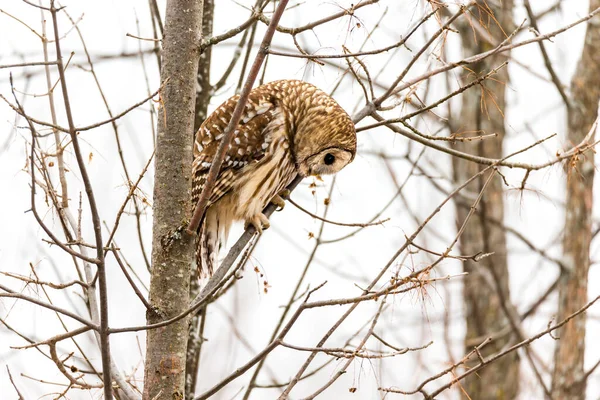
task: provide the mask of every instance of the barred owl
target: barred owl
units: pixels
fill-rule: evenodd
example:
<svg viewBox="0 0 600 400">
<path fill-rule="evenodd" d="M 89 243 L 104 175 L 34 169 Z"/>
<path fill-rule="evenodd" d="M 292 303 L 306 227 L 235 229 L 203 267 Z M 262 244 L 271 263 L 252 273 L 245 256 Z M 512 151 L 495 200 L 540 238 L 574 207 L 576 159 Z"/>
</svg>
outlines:
<svg viewBox="0 0 600 400">
<path fill-rule="evenodd" d="M 196 261 L 201 277 L 211 276 L 216 263 L 218 252 L 225 244 L 232 222 L 239 219 L 251 224 L 260 232 L 269 227 L 269 221 L 261 212 L 270 201 L 283 207 L 283 200 L 278 195 L 299 173 L 301 177 L 336 173 L 353 160 L 356 152 L 356 133 L 354 125 L 347 113 L 329 96 L 311 84 L 295 80 L 280 80 L 263 85 L 252 90 L 226 155 L 199 228 L 196 252 Z M 193 207 L 197 204 L 213 159 L 238 100 L 239 96 L 234 96 L 218 107 L 204 122 L 196 134 L 194 148 L 192 195 Z"/>
</svg>

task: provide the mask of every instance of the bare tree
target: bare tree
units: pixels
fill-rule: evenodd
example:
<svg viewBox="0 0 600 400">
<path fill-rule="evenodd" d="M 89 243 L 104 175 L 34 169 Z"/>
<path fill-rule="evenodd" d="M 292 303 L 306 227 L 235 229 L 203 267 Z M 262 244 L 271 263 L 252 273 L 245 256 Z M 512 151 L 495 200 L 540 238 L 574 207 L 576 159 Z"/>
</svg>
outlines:
<svg viewBox="0 0 600 400">
<path fill-rule="evenodd" d="M 161 94 L 161 106 L 158 117 L 155 170 L 152 268 L 151 272 L 149 298 L 153 308 L 147 318 L 149 325 L 177 315 L 188 309 L 191 266 L 194 240 L 182 229 L 190 213 L 192 144 L 190 139 L 193 134 L 195 110 L 196 86 L 201 43 L 203 0 L 169 0 L 167 4 L 162 54 L 161 82 L 164 88 Z M 148 331 L 146 350 L 144 399 L 169 398 L 184 398 L 188 335 L 188 317 L 178 321 L 163 327 Z"/>
<path fill-rule="evenodd" d="M 461 254 L 489 254 L 485 258 L 467 260 L 463 263 L 464 271 L 469 274 L 464 280 L 463 293 L 466 317 L 465 351 L 469 352 L 488 335 L 501 329 L 509 323 L 503 308 L 510 302 L 509 277 L 507 254 L 506 234 L 501 226 L 491 224 L 489 220 L 504 221 L 504 198 L 502 177 L 491 170 L 492 179 L 486 187 L 488 176 L 482 175 L 465 189 L 473 193 L 485 192 L 475 214 L 466 225 L 460 239 Z M 450 119 L 450 128 L 454 134 L 464 136 L 494 135 L 495 138 L 473 142 L 459 142 L 454 145 L 455 149 L 488 158 L 501 158 L 503 154 L 503 142 L 505 135 L 506 86 L 509 81 L 508 68 L 502 68 L 490 79 L 483 82 L 477 89 L 466 91 L 462 97 L 461 111 L 457 119 Z M 503 42 L 514 29 L 512 1 L 493 2 L 481 1 L 470 18 L 462 21 L 460 30 L 464 57 L 478 54 Z M 519 391 L 519 354 L 515 352 L 466 379 L 464 397 L 480 399 L 511 399 L 516 397 Z M 463 84 L 476 77 L 488 73 L 509 59 L 511 52 L 505 52 L 466 66 L 461 75 Z M 455 156 L 453 160 L 453 178 L 458 185 L 485 167 Z M 509 343 L 510 337 L 506 336 L 495 341 L 481 350 L 483 357 L 496 353 Z M 471 209 L 457 204 L 457 229 L 461 228 L 467 219 Z M 474 34 L 474 23 L 487 35 Z M 477 360 L 473 359 L 467 366 L 476 364 Z"/>
<path fill-rule="evenodd" d="M 561 15 L 559 3 L 478 1 L 452 2 L 368 0 L 336 3 L 247 0 L 243 4 L 192 0 L 149 1 L 147 10 L 98 9 L 90 14 L 86 4 L 71 1 L 66 9 L 46 0 L 40 4 L 14 2 L 0 6 L 0 32 L 9 44 L 0 48 L 0 124 L 2 131 L 0 180 L 10 182 L 0 210 L 0 218 L 16 229 L 0 229 L 0 340 L 12 348 L 0 348 L 5 369 L 0 370 L 0 388 L 17 397 L 167 399 L 384 397 L 413 398 L 580 398 L 597 394 L 598 361 L 584 371 L 583 358 L 597 356 L 595 346 L 585 346 L 584 318 L 600 297 L 587 298 L 587 270 L 594 259 L 592 186 L 598 97 L 598 0 L 591 1 L 588 14 L 582 9 Z M 190 180 L 193 133 L 216 105 L 238 93 L 240 110 L 251 88 L 266 81 L 293 78 L 311 81 L 336 98 L 352 116 L 360 136 L 356 160 L 334 178 L 311 177 L 293 182 L 286 208 L 260 236 L 251 226 L 232 240 L 211 280 L 199 282 L 192 259 Z M 565 256 L 560 258 L 560 239 L 548 238 L 551 228 L 514 223 L 516 214 L 534 214 L 550 202 L 552 218 L 566 210 Z M 588 25 L 583 55 L 573 79 L 555 62 L 557 50 L 574 54 L 578 51 L 561 40 L 578 40 L 574 27 Z M 554 131 L 562 132 L 557 110 L 568 110 L 568 136 L 563 147 Z M 567 201 L 559 197 L 562 176 L 555 176 L 564 164 L 567 174 Z M 556 292 L 562 293 L 558 317 L 551 319 Z M 524 101 L 534 85 L 533 78 L 542 99 Z M 507 276 L 517 259 L 520 273 Z M 527 15 L 527 20 L 513 22 L 513 15 Z M 276 208 L 269 204 L 264 215 L 271 216 Z M 572 79 L 570 90 L 560 83 Z"/>
<path fill-rule="evenodd" d="M 593 152 L 585 155 L 575 155 L 565 165 L 567 177 L 566 188 L 566 216 L 563 240 L 563 261 L 565 266 L 559 284 L 559 300 L 557 318 L 561 319 L 588 302 L 588 276 L 590 264 L 590 245 L 592 240 L 593 188 L 595 169 L 595 158 Z M 568 127 L 567 143 L 580 142 L 587 137 L 594 142 L 598 121 L 598 103 L 600 99 L 600 25 L 596 23 L 587 25 L 582 53 L 570 86 L 571 95 L 567 104 Z M 586 329 L 586 316 L 582 317 L 576 321 L 570 322 L 558 331 L 554 359 L 554 366 L 552 382 L 552 396 L 556 399 L 574 399 L 581 400 L 586 398 L 586 383 L 589 375 L 584 369 Z M 600 0 L 590 0 L 590 10 L 600 7 Z"/>
</svg>

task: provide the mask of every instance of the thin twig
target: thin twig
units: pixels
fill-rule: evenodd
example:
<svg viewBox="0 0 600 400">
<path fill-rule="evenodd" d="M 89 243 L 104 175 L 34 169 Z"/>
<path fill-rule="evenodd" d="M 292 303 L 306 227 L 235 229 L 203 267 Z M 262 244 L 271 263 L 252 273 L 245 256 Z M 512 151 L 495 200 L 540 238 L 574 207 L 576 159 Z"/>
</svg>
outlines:
<svg viewBox="0 0 600 400">
<path fill-rule="evenodd" d="M 0 69 L 9 68 L 23 67 L 34 66 L 45 66 L 56 65 L 56 61 L 44 61 L 40 62 L 31 62 L 12 64 L 8 64 L 0 65 Z"/>
<path fill-rule="evenodd" d="M 374 222 L 366 223 L 345 223 L 333 221 L 324 218 L 312 213 L 301 206 L 290 198 L 289 197 L 288 201 L 297 208 L 303 212 L 314 218 L 327 223 L 340 226 L 353 227 L 365 227 L 381 225 L 386 222 L 390 220 L 390 218 L 388 218 Z"/>
<path fill-rule="evenodd" d="M 60 80 L 63 98 L 72 144 L 88 201 L 93 224 L 96 247 L 96 251 L 100 304 L 100 325 L 99 329 L 104 387 L 104 396 L 106 400 L 112 400 L 111 367 L 108 318 L 108 299 L 104 253 L 102 246 L 103 242 L 102 237 L 102 228 L 94 193 L 80 146 L 71 109 L 65 74 L 59 37 L 57 13 L 60 10 L 55 8 L 55 1 L 51 0 L 50 5 L 50 10 L 52 17 L 54 32 L 57 64 Z"/>
<path fill-rule="evenodd" d="M 551 77 L 551 79 L 564 102 L 567 109 L 571 107 L 571 102 L 565 91 L 564 86 L 561 82 L 555 71 L 546 49 L 545 45 L 543 41 L 539 41 L 538 44 L 547 70 Z M 524 5 L 528 16 L 530 20 L 530 24 L 535 33 L 539 35 L 539 28 L 537 22 L 537 18 L 533 12 L 529 0 L 524 0 Z"/>
<path fill-rule="evenodd" d="M 25 400 L 25 399 L 14 381 L 8 365 L 6 365 L 7 372 L 11 383 L 17 394 L 19 400 Z"/>
<path fill-rule="evenodd" d="M 69 317 L 81 323 L 90 329 L 99 330 L 100 328 L 91 322 L 72 312 L 60 307 L 55 306 L 37 299 L 14 291 L 4 285 L 0 284 L 0 290 L 2 290 L 6 293 L 0 293 L 0 297 L 21 299 L 64 315 Z"/>
</svg>

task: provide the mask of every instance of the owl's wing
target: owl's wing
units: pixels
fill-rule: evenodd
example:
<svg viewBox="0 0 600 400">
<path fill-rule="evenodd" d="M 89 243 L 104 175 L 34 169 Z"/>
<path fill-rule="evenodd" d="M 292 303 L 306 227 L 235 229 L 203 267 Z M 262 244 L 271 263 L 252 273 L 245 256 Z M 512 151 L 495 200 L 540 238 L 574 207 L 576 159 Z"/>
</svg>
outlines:
<svg viewBox="0 0 600 400">
<path fill-rule="evenodd" d="M 209 205 L 214 203 L 231 190 L 236 181 L 237 171 L 251 163 L 260 161 L 267 152 L 271 138 L 268 127 L 275 121 L 282 112 L 271 95 L 254 90 L 251 94 L 246 105 L 239 124 L 235 129 L 233 139 L 224 159 L 216 184 L 209 199 Z M 196 206 L 205 183 L 213 159 L 238 100 L 239 96 L 235 96 L 217 108 L 202 125 L 196 134 L 194 150 L 192 200 L 193 207 Z"/>
</svg>

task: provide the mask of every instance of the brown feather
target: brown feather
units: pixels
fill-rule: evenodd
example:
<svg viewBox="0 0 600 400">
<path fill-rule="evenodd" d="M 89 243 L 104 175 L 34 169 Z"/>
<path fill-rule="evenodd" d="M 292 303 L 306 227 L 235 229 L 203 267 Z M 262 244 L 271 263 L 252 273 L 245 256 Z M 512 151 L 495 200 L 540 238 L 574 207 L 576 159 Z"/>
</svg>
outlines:
<svg viewBox="0 0 600 400">
<path fill-rule="evenodd" d="M 352 121 L 342 108 L 329 96 L 309 83 L 293 80 L 283 80 L 265 84 L 251 91 L 239 125 L 235 129 L 233 139 L 225 157 L 200 228 L 196 255 L 201 277 L 212 275 L 219 250 L 224 244 L 232 222 L 241 219 L 256 224 L 263 209 L 271 199 L 290 183 L 299 171 L 298 165 L 329 147 L 348 153 L 346 161 L 351 161 L 356 151 L 356 135 Z M 192 192 L 192 206 L 196 205 L 206 181 L 206 176 L 239 97 L 234 96 L 219 106 L 203 123 L 196 134 L 194 149 Z"/>
</svg>

